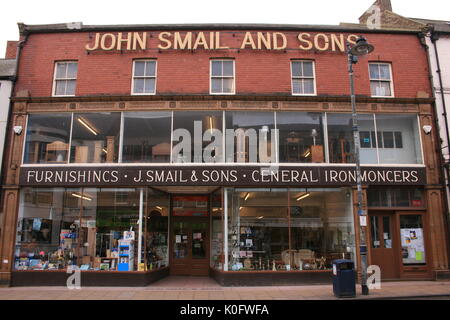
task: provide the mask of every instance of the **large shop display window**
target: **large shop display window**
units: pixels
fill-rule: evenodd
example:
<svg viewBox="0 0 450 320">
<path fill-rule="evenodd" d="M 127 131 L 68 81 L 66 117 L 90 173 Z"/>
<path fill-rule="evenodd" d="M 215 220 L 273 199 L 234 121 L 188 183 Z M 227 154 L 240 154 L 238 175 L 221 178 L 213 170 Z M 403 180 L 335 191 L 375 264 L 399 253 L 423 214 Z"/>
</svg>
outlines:
<svg viewBox="0 0 450 320">
<path fill-rule="evenodd" d="M 355 250 L 354 245 L 354 235 L 350 191 L 345 189 L 226 189 L 228 200 L 228 271 L 274 271 L 329 270 L 333 259 L 345 257 L 353 259 Z"/>
<path fill-rule="evenodd" d="M 123 150 L 122 161 L 128 163 L 132 162 L 137 163 L 141 162 L 158 163 L 166 163 L 170 162 L 171 146 L 171 137 L 170 133 L 172 112 L 126 112 L 124 115 Z"/>
<path fill-rule="evenodd" d="M 24 157 L 24 163 L 46 163 L 50 164 L 65 163 L 67 162 L 68 158 L 71 124 L 72 115 L 69 113 L 61 114 L 33 114 L 29 115 L 28 120 Z"/>
<path fill-rule="evenodd" d="M 78 266 L 82 270 L 129 271 L 145 271 L 169 266 L 167 251 L 169 199 L 167 195 L 151 189 L 119 188 L 81 188 L 75 189 L 53 188 L 24 188 L 21 194 L 15 256 L 15 270 L 53 270 L 64 269 L 70 266 Z"/>
<path fill-rule="evenodd" d="M 138 265 L 143 262 L 142 253 L 138 251 L 138 242 L 143 243 L 138 239 L 139 231 L 139 215 L 140 189 L 131 189 L 85 188 L 82 194 L 83 208 L 80 232 L 80 240 L 84 245 L 80 253 L 82 258 L 82 265 L 83 269 L 89 268 L 104 270 L 134 271 L 138 269 Z"/>
<path fill-rule="evenodd" d="M 50 270 L 63 269 L 70 265 L 79 265 L 79 250 L 80 246 L 78 234 L 80 226 L 81 189 L 45 188 L 36 189 L 26 188 L 21 191 L 15 255 L 15 270 L 42 270 L 46 269 Z"/>
<path fill-rule="evenodd" d="M 117 112 L 50 114 L 29 114 L 24 156 L 24 164 L 45 164 L 82 163 L 220 163 L 338 163 L 343 164 L 354 163 L 354 149 L 351 114 L 343 113 L 232 111 L 180 111 L 168 112 L 157 111 L 153 112 Z M 358 123 L 360 130 L 361 164 L 423 164 L 421 150 L 420 133 L 416 114 L 371 114 L 358 114 Z"/>
<path fill-rule="evenodd" d="M 352 126 L 352 114 L 334 114 L 328 113 L 327 116 L 328 133 L 328 137 L 329 159 L 330 163 L 354 163 L 354 148 Z"/>
<path fill-rule="evenodd" d="M 279 162 L 284 163 L 321 163 L 325 162 L 324 150 L 323 127 L 323 114 L 319 113 L 305 112 L 278 112 L 276 115 L 277 128 L 279 131 Z"/>
<path fill-rule="evenodd" d="M 225 117 L 225 124 L 228 133 L 233 132 L 234 136 L 227 136 L 226 147 L 226 162 L 251 163 L 256 163 L 277 162 L 276 156 L 277 140 L 275 130 L 275 120 L 273 112 L 239 112 L 226 112 Z"/>
<path fill-rule="evenodd" d="M 422 158 L 418 125 L 418 121 L 416 115 L 376 115 L 376 122 L 380 163 L 398 163 L 411 164 L 422 163 Z"/>
<path fill-rule="evenodd" d="M 71 157 L 70 161 L 73 163 L 95 163 L 116 162 L 118 161 L 120 129 L 120 113 L 110 113 L 74 114 L 71 150 Z"/>
<path fill-rule="evenodd" d="M 222 132 L 222 112 L 218 111 L 211 111 L 209 112 L 174 112 L 173 119 L 173 149 L 172 162 L 177 163 L 186 163 L 223 162 L 223 144 L 221 138 L 217 139 L 216 137 L 219 132 Z"/>
</svg>

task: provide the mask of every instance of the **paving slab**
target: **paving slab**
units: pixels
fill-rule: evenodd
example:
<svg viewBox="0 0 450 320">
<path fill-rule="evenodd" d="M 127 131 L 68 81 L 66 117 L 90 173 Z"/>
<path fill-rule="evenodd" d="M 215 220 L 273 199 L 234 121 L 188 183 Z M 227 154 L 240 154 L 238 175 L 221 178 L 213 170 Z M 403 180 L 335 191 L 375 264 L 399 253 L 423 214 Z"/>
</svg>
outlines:
<svg viewBox="0 0 450 320">
<path fill-rule="evenodd" d="M 332 285 L 285 286 L 243 287 L 222 287 L 212 279 L 207 277 L 168 277 L 146 287 L 84 287 L 79 290 L 75 289 L 70 290 L 65 287 L 0 287 L 0 300 L 137 300 L 261 300 L 335 300 Z M 382 282 L 380 290 L 371 290 L 369 296 L 361 296 L 359 284 L 357 286 L 357 295 L 354 299 L 393 299 L 417 297 L 441 297 L 450 296 L 450 281 L 397 281 L 395 282 Z"/>
</svg>

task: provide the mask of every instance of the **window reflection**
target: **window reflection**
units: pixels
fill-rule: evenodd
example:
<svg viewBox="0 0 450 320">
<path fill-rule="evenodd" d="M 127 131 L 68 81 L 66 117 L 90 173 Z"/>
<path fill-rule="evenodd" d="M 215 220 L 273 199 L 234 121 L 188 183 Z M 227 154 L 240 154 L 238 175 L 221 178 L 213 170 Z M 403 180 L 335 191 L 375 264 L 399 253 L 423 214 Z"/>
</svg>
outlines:
<svg viewBox="0 0 450 320">
<path fill-rule="evenodd" d="M 67 114 L 29 114 L 28 119 L 24 157 L 24 163 L 30 164 L 37 163 L 66 163 L 68 155 L 68 148 L 70 137 L 71 120 L 72 116 L 66 113 Z"/>
<path fill-rule="evenodd" d="M 347 113 L 287 112 L 207 111 L 181 111 L 171 112 L 123 112 L 123 128 L 122 163 L 169 163 L 171 158 L 173 163 L 211 163 L 224 162 L 251 163 L 323 163 L 327 161 L 325 155 L 329 155 L 329 163 L 354 163 L 354 146 L 352 126 L 352 115 Z M 81 113 L 67 114 L 30 114 L 29 118 L 24 153 L 24 163 L 66 163 L 69 152 L 68 146 L 71 140 L 70 163 L 110 163 L 119 161 L 121 130 L 121 112 L 103 112 L 101 113 Z M 422 156 L 420 144 L 420 133 L 416 114 L 358 114 L 358 123 L 360 138 L 360 155 L 362 164 L 390 163 L 395 164 L 415 164 L 422 163 Z"/>
<path fill-rule="evenodd" d="M 109 271 L 141 271 L 152 270 L 168 266 L 168 231 L 169 195 L 158 191 L 134 188 L 24 188 L 21 192 L 15 256 L 15 270 L 50 270 L 65 269 L 73 264 L 82 270 Z"/>
<path fill-rule="evenodd" d="M 331 268 L 332 260 L 344 257 L 352 259 L 354 254 L 354 236 L 352 210 L 349 194 L 349 190 L 343 188 L 341 189 L 290 189 L 291 221 L 291 225 L 292 241 L 291 245 L 293 265 L 299 269 L 327 269 Z"/>
<path fill-rule="evenodd" d="M 67 62 L 57 62 L 55 66 L 56 70 L 54 77 L 54 96 L 67 96 L 74 95 L 75 93 L 77 74 L 78 65 L 77 62 L 71 62 L 65 61 Z"/>
<path fill-rule="evenodd" d="M 211 267 L 219 269 L 222 269 L 223 265 L 223 218 L 222 195 L 223 191 L 224 190 L 220 189 L 211 195 L 211 218 L 212 224 L 211 228 L 212 232 L 211 243 Z"/>
<path fill-rule="evenodd" d="M 337 114 L 327 113 L 327 117 L 329 146 L 330 162 L 333 163 L 354 163 L 354 148 L 352 126 L 352 114 Z"/>
<path fill-rule="evenodd" d="M 206 242 L 207 240 L 207 232 L 209 225 L 205 222 L 191 222 L 191 234 L 192 240 L 191 251 L 192 249 L 191 255 L 192 259 L 205 259 L 207 255 L 208 246 Z"/>
<path fill-rule="evenodd" d="M 234 60 L 211 60 L 211 86 L 210 91 L 214 94 L 227 94 L 234 93 L 235 90 L 234 85 Z"/>
<path fill-rule="evenodd" d="M 368 207 L 425 207 L 424 197 L 423 189 L 413 188 L 390 188 L 370 187 L 367 192 L 368 202 Z"/>
<path fill-rule="evenodd" d="M 124 115 L 123 152 L 122 161 L 127 163 L 132 162 L 152 162 L 165 163 L 170 162 L 170 157 L 171 143 L 170 139 L 171 135 L 171 112 L 126 112 Z"/>
<path fill-rule="evenodd" d="M 417 117 L 416 115 L 382 115 L 376 115 L 378 135 L 382 137 L 382 139 L 379 144 L 380 163 L 413 163 L 411 164 L 422 163 L 422 159 L 420 145 L 420 141 Z"/>
<path fill-rule="evenodd" d="M 270 270 L 284 268 L 286 267 L 282 260 L 282 253 L 289 248 L 288 212 L 287 201 L 287 189 L 272 189 L 267 191 L 255 189 L 236 189 L 231 195 L 229 213 L 229 259 L 230 263 L 229 270 L 235 271 L 242 270 Z"/>
<path fill-rule="evenodd" d="M 324 156 L 323 135 L 323 118 L 321 113 L 291 112 L 280 112 L 276 113 L 277 127 L 279 130 L 279 162 L 312 163 L 321 163 L 325 162 Z"/>
<path fill-rule="evenodd" d="M 299 60 L 291 62 L 292 80 L 292 94 L 314 94 L 315 90 L 314 78 L 313 61 L 304 61 Z"/>
<path fill-rule="evenodd" d="M 235 112 L 226 112 L 226 127 L 227 131 L 226 154 L 226 162 L 248 162 L 252 163 L 259 162 L 265 163 L 270 162 L 276 162 L 276 135 L 274 135 L 275 123 L 273 112 L 244 112 L 239 111 Z M 232 131 L 230 135 L 228 130 Z"/>
<path fill-rule="evenodd" d="M 80 233 L 80 238 L 83 244 L 81 249 L 82 253 L 82 264 L 84 269 L 95 270 L 118 271 L 137 271 L 139 263 L 143 262 L 139 255 L 138 249 L 139 229 L 139 208 L 140 190 L 132 188 L 85 188 L 78 196 L 82 198 L 83 212 Z"/>
<path fill-rule="evenodd" d="M 212 111 L 210 112 L 174 112 L 173 123 L 174 136 L 173 137 L 173 149 L 172 162 L 177 163 L 186 163 L 219 162 L 223 162 L 222 149 L 222 135 L 217 140 L 214 135 L 222 131 L 222 112 Z"/>
<path fill-rule="evenodd" d="M 15 256 L 15 270 L 53 270 L 64 269 L 71 265 L 79 266 L 82 261 L 81 257 L 79 236 L 80 226 L 80 213 L 81 199 L 71 195 L 80 193 L 80 189 L 46 188 L 25 188 L 21 190 Z"/>
<path fill-rule="evenodd" d="M 156 85 L 156 60 L 134 60 L 133 85 L 133 94 L 154 94 Z"/>
<path fill-rule="evenodd" d="M 227 189 L 228 199 L 228 214 L 229 270 L 233 271 L 246 270 L 321 270 L 331 268 L 332 260 L 344 257 L 352 259 L 354 255 L 354 235 L 351 202 L 348 189 L 258 189 Z"/>
<path fill-rule="evenodd" d="M 71 163 L 94 163 L 117 162 L 118 158 L 120 130 L 120 113 L 110 113 L 74 114 L 71 153 Z"/>
<path fill-rule="evenodd" d="M 146 258 L 147 270 L 151 270 L 169 266 L 168 256 L 168 234 L 169 200 L 169 195 L 152 189 L 148 189 L 147 198 L 146 233 Z"/>
<path fill-rule="evenodd" d="M 374 114 L 359 114 L 357 118 L 360 134 L 360 162 L 364 164 L 374 164 L 378 163 L 377 146 L 377 140 L 375 136 L 374 118 Z"/>
</svg>

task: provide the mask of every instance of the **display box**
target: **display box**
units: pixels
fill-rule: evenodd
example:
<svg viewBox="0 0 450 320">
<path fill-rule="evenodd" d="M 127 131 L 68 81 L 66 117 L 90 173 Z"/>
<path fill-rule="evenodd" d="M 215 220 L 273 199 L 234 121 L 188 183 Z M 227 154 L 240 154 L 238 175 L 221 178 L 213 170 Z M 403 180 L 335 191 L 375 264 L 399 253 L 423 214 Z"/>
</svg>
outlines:
<svg viewBox="0 0 450 320">
<path fill-rule="evenodd" d="M 89 256 L 83 256 L 82 259 L 82 264 L 85 265 L 90 264 L 91 262 L 91 257 Z"/>
<path fill-rule="evenodd" d="M 101 258 L 99 257 L 94 257 L 93 266 L 94 269 L 99 269 L 100 267 L 101 262 Z"/>
</svg>

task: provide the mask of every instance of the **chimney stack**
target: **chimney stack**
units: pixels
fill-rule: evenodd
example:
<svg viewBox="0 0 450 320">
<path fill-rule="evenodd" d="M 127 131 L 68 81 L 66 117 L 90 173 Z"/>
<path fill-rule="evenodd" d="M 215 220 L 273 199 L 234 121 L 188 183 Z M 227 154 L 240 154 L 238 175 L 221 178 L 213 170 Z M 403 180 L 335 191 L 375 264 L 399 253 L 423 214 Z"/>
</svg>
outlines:
<svg viewBox="0 0 450 320">
<path fill-rule="evenodd" d="M 392 13 L 392 8 L 391 1 L 389 0 L 377 0 L 374 4 L 374 5 L 378 5 L 380 7 L 381 11 L 382 12 L 386 10 L 391 11 Z"/>
<path fill-rule="evenodd" d="M 371 8 L 372 6 L 376 6 L 380 8 L 380 12 L 382 16 L 385 11 L 389 11 L 392 12 L 392 8 L 391 1 L 389 0 L 377 0 L 372 4 Z M 365 24 L 370 14 L 366 11 L 359 19 L 360 24 Z"/>
</svg>

